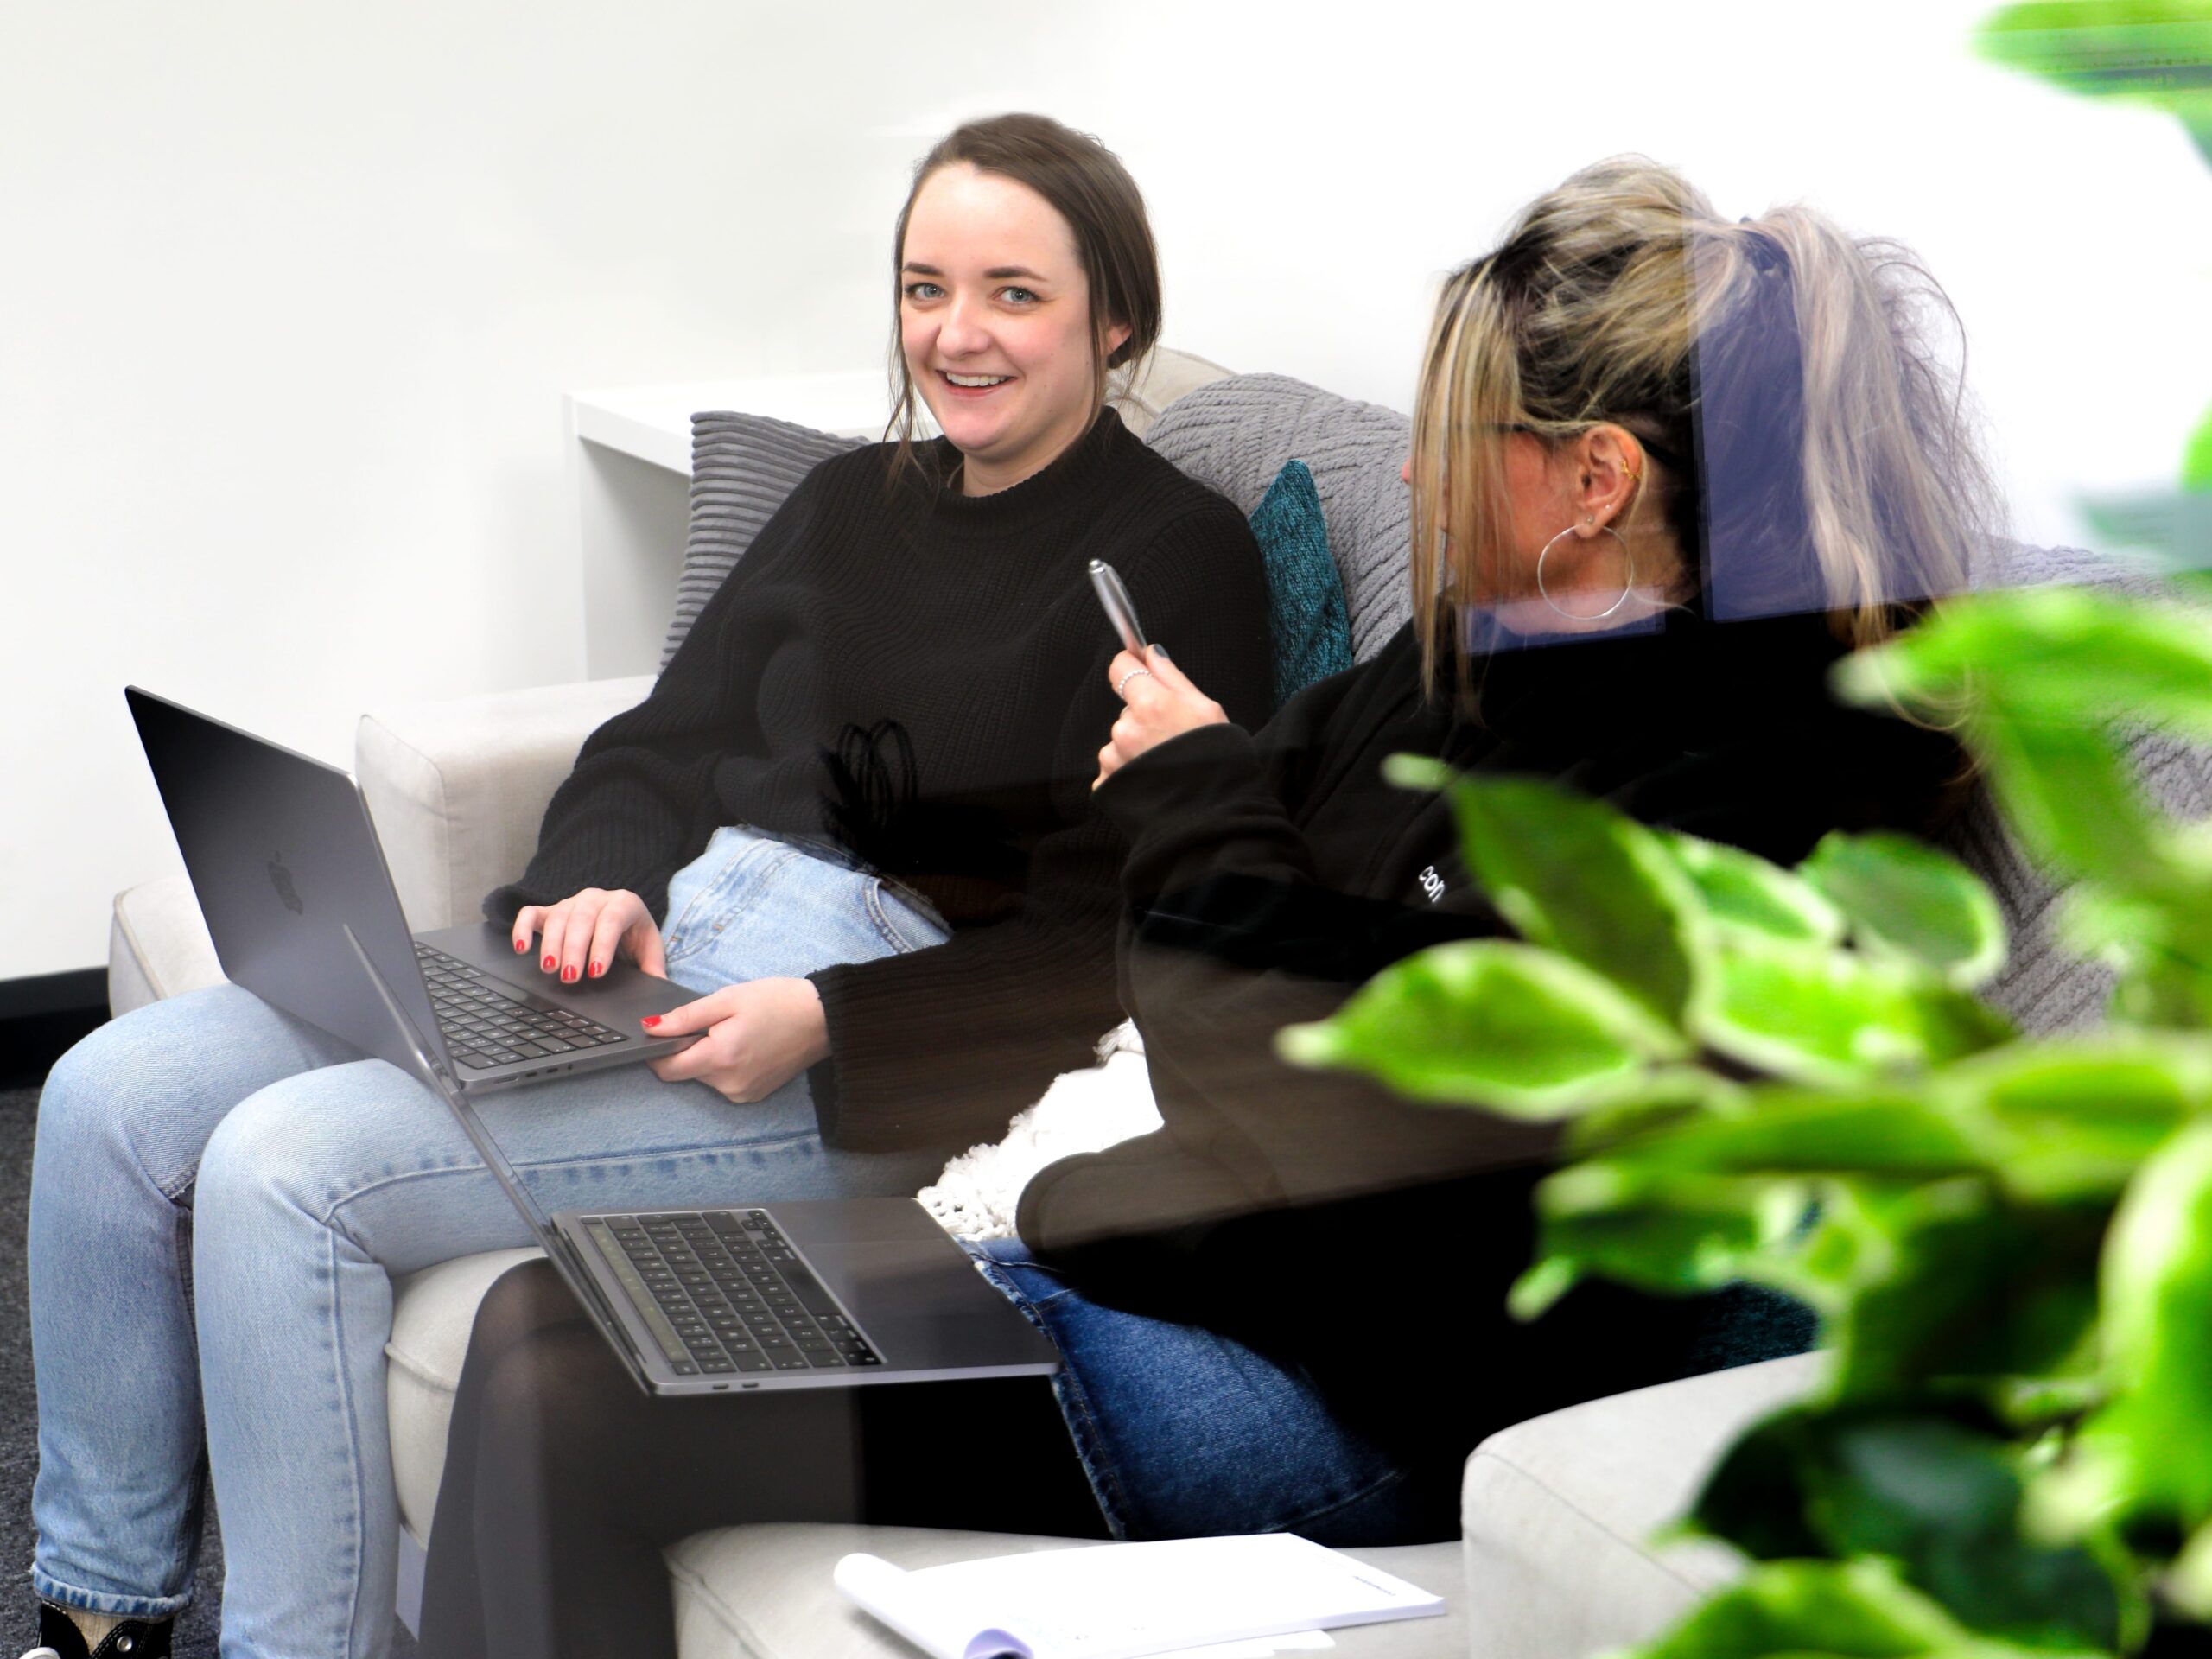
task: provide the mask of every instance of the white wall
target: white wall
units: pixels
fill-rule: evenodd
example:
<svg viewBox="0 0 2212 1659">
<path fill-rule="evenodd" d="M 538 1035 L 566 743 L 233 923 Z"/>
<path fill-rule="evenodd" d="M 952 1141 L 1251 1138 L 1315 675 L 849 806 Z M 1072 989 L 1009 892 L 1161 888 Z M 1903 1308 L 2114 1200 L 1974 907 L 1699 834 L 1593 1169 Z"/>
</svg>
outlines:
<svg viewBox="0 0 2212 1659">
<path fill-rule="evenodd" d="M 1034 106 L 1102 134 L 1147 190 L 1168 270 L 1171 343 L 1404 406 L 1433 278 L 1486 244 L 1511 208 L 1586 159 L 1632 148 L 1682 164 L 1732 212 L 1795 194 L 1921 246 L 1959 302 L 2024 530 L 2040 539 L 2079 539 L 2066 504 L 2078 491 L 2169 479 L 2212 383 L 2212 175 L 2165 118 L 2082 102 L 1971 62 L 1962 41 L 1983 3 L 1889 0 L 1848 8 L 1156 3 L 768 6 L 745 0 L 633 0 L 623 6 L 401 0 L 353 10 L 226 0 L 190 7 L 85 0 L 0 13 L 0 689 L 9 712 L 0 739 L 0 981 L 103 961 L 108 896 L 175 858 L 119 697 L 135 680 L 341 763 L 364 706 L 574 677 L 582 662 L 572 502 L 559 435 L 561 390 L 873 364 L 887 321 L 884 246 L 911 158 L 962 115 Z"/>
</svg>

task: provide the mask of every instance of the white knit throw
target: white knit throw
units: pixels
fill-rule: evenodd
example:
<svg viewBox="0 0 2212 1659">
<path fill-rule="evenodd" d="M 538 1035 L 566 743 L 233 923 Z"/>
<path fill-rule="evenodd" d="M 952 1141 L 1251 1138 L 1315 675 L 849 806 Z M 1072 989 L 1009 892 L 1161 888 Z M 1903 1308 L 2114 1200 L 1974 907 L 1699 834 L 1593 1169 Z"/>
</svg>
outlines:
<svg viewBox="0 0 2212 1659">
<path fill-rule="evenodd" d="M 1057 1077 L 1037 1103 L 1013 1118 L 1007 1136 L 997 1144 L 978 1146 L 950 1160 L 936 1184 L 922 1188 L 918 1198 L 948 1232 L 966 1239 L 1013 1236 L 1014 1214 L 1021 1191 L 1033 1174 L 1058 1159 L 1098 1149 L 1154 1129 L 1161 1123 L 1151 1090 L 1141 1039 L 1132 1023 L 1126 1022 L 1100 1039 L 1097 1065 Z"/>
</svg>

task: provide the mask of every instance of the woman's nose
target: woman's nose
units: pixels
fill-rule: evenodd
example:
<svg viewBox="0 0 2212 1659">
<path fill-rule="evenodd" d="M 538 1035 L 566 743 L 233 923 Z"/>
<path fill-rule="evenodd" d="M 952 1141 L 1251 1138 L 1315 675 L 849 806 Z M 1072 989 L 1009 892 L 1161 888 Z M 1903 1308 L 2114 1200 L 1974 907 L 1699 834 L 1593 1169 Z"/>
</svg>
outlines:
<svg viewBox="0 0 2212 1659">
<path fill-rule="evenodd" d="M 988 334 L 966 302 L 956 299 L 946 310 L 939 335 L 940 346 L 950 354 L 969 354 L 988 344 Z"/>
<path fill-rule="evenodd" d="M 1412 482 L 1411 474 L 1411 459 L 1409 455 L 1402 465 L 1401 473 L 1402 480 L 1409 486 Z"/>
</svg>

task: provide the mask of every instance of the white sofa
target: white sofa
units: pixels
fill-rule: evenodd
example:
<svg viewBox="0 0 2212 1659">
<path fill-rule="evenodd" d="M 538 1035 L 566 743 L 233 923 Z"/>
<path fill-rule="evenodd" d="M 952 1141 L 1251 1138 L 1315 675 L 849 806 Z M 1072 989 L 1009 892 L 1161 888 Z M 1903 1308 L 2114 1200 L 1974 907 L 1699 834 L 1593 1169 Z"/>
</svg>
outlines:
<svg viewBox="0 0 2212 1659">
<path fill-rule="evenodd" d="M 1355 1554 L 1450 1599 L 1448 1619 L 1340 1632 L 1349 1654 L 1472 1654 L 1479 1659 L 1573 1659 L 1650 1634 L 1732 1569 L 1723 1551 L 1645 1545 L 1654 1526 L 1681 1513 L 1713 1457 L 1743 1423 L 1808 1385 L 1811 1361 L 1784 1361 L 1651 1389 L 1538 1419 L 1495 1437 L 1469 1459 L 1463 1538 L 1456 1542 Z M 482 895 L 524 866 L 549 798 L 589 729 L 645 695 L 649 677 L 512 692 L 387 710 L 362 719 L 356 765 L 410 922 L 424 929 L 475 916 Z M 1395 628 L 1403 601 L 1404 493 L 1395 474 L 1405 418 L 1276 377 L 1251 375 L 1207 387 L 1160 429 L 1162 451 L 1250 509 L 1281 462 L 1294 454 L 1314 467 L 1352 607 L 1355 645 L 1363 657 Z M 669 1550 L 683 1658 L 910 1655 L 913 1650 L 848 1610 L 830 1587 L 830 1565 L 849 1548 L 867 1548 L 910 1567 L 1064 1541 L 825 1526 L 765 1526 L 699 1534 Z M 529 1252 L 505 1252 L 448 1262 L 398 1281 L 388 1376 L 394 1470 L 404 1528 L 401 1608 L 412 1624 L 455 1385 L 476 1306 L 499 1273 Z M 221 975 L 181 871 L 124 892 L 115 902 L 109 975 L 114 1012 L 217 981 Z M 1178 359 L 1152 385 L 1154 401 L 1124 411 L 1133 427 L 1146 426 L 1170 398 L 1227 374 L 1197 359 Z"/>
<path fill-rule="evenodd" d="M 1514 1427 L 1482 1446 L 1467 1466 L 1465 1530 L 1459 1542 L 1355 1553 L 1450 1600 L 1447 1619 L 1338 1633 L 1348 1654 L 1474 1655 L 1479 1659 L 1577 1659 L 1653 1630 L 1728 1571 L 1726 1553 L 1686 1546 L 1649 1551 L 1643 1538 L 1683 1507 L 1713 1452 L 1769 1403 L 1803 1385 L 1804 1361 L 1784 1361 L 1582 1407 Z M 590 727 L 645 695 L 643 677 L 396 709 L 363 718 L 356 763 L 411 922 L 430 927 L 474 914 L 480 896 L 527 856 L 539 813 Z M 863 1548 L 912 1567 L 1065 1541 L 949 1532 L 795 1525 L 736 1528 L 693 1536 L 669 1551 L 682 1659 L 781 1659 L 909 1656 L 911 1649 L 842 1605 L 829 1586 L 837 1556 Z M 398 1280 L 387 1376 L 394 1472 L 403 1522 L 401 1607 L 411 1624 L 456 1384 L 476 1306 L 500 1272 L 535 1252 L 512 1250 L 461 1258 Z M 129 890 L 116 899 L 110 982 L 116 1012 L 221 977 L 181 872 Z"/>
</svg>

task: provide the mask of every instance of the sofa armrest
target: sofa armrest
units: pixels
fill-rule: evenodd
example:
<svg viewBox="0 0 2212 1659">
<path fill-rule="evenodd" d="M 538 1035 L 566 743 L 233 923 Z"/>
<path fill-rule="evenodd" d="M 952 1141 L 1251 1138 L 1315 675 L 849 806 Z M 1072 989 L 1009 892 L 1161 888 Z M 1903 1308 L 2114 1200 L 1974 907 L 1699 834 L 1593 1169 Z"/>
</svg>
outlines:
<svg viewBox="0 0 2212 1659">
<path fill-rule="evenodd" d="M 1685 1516 L 1712 1469 L 1745 1427 L 1814 1390 L 1827 1359 L 1816 1352 L 1716 1372 L 1587 1402 L 1516 1425 L 1485 1440 L 1468 1460 L 1463 1488 L 1463 1538 L 1473 1653 L 1479 1659 L 1579 1659 L 1649 1640 L 1740 1572 L 1740 1559 L 1725 1545 L 1696 1538 L 1654 1542 L 1655 1532 Z"/>
<path fill-rule="evenodd" d="M 603 721 L 643 700 L 653 681 L 642 676 L 495 693 L 408 706 L 362 717 L 356 736 L 356 772 L 409 922 L 421 931 L 476 918 L 485 893 L 520 874 L 534 849 L 546 804 L 570 770 L 582 741 Z"/>
</svg>

